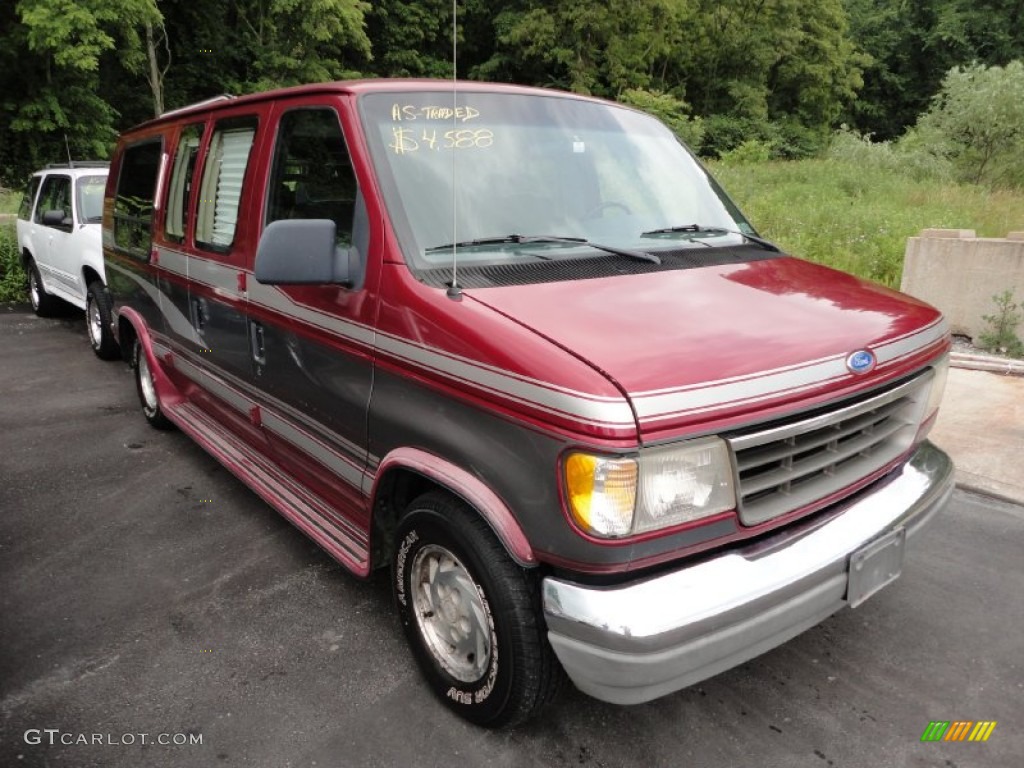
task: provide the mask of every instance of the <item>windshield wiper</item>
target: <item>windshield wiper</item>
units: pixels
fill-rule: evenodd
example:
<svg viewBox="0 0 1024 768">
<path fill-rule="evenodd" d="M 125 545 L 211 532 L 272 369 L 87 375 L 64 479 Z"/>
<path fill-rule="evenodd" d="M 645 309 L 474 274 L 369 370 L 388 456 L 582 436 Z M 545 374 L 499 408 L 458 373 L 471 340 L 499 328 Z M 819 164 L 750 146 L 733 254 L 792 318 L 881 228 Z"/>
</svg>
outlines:
<svg viewBox="0 0 1024 768">
<path fill-rule="evenodd" d="M 574 237 L 564 237 L 540 235 L 527 235 L 511 234 L 505 236 L 474 239 L 427 248 L 425 252 L 433 252 L 461 248 L 507 244 L 519 244 L 548 243 L 586 246 L 609 253 L 661 265 L 661 259 L 656 255 L 642 251 L 595 243 L 584 238 Z M 538 254 L 533 254 L 540 258 L 549 259 Z"/>
<path fill-rule="evenodd" d="M 705 227 L 698 224 L 690 224 L 656 229 L 643 232 L 641 236 L 649 236 L 663 234 L 686 233 L 686 232 L 716 234 L 736 234 L 768 250 L 782 253 L 781 249 L 773 243 L 756 235 L 736 230 L 718 227 Z"/>
</svg>

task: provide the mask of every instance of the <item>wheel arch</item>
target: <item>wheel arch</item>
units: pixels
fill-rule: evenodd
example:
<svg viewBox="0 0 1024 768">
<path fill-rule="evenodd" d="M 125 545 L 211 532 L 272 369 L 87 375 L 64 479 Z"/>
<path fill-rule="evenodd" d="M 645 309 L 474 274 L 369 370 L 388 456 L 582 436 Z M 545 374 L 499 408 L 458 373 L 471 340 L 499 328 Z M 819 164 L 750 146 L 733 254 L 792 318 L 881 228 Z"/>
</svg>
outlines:
<svg viewBox="0 0 1024 768">
<path fill-rule="evenodd" d="M 86 288 L 98 279 L 105 287 L 106 283 L 103 274 L 95 269 L 91 264 L 84 264 L 82 268 L 83 284 Z"/>
<path fill-rule="evenodd" d="M 123 357 L 128 364 L 133 364 L 133 350 L 135 341 L 139 341 L 141 354 L 145 354 L 161 406 L 165 408 L 173 406 L 181 402 L 183 398 L 180 392 L 165 372 L 162 362 L 157 355 L 144 318 L 135 309 L 123 306 L 117 314 L 115 326 L 117 330 L 117 338 Z"/>
<path fill-rule="evenodd" d="M 132 356 L 132 352 L 135 340 L 140 338 L 139 332 L 131 318 L 131 314 L 130 310 L 122 310 L 118 315 L 116 323 L 114 325 L 118 342 L 121 350 L 122 358 L 126 363 L 133 363 Z"/>
<path fill-rule="evenodd" d="M 381 566 L 389 562 L 394 532 L 402 512 L 413 499 L 433 489 L 443 490 L 462 500 L 485 521 L 511 558 L 518 564 L 525 567 L 537 566 L 539 561 L 512 512 L 500 497 L 476 476 L 444 459 L 417 448 L 403 447 L 389 452 L 380 463 L 370 493 L 370 507 L 372 511 L 371 546 L 371 568 Z"/>
</svg>

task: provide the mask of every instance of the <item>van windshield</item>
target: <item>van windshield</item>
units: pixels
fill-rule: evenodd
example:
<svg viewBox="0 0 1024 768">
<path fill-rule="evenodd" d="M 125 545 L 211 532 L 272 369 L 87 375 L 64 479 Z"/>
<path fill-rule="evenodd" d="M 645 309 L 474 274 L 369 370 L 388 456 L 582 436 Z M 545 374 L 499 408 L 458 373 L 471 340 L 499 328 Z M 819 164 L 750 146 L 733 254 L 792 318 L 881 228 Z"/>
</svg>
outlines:
<svg viewBox="0 0 1024 768">
<path fill-rule="evenodd" d="M 580 240 L 634 250 L 735 245 L 744 238 L 731 232 L 753 232 L 748 223 L 673 134 L 657 120 L 627 108 L 563 96 L 459 91 L 455 102 L 451 90 L 365 94 L 360 101 L 362 118 L 387 205 L 408 262 L 419 268 L 437 267 L 451 261 L 451 244 L 460 244 L 459 263 L 495 264 L 509 261 L 561 258 L 589 250 L 578 242 L 540 243 L 538 237 Z"/>
</svg>

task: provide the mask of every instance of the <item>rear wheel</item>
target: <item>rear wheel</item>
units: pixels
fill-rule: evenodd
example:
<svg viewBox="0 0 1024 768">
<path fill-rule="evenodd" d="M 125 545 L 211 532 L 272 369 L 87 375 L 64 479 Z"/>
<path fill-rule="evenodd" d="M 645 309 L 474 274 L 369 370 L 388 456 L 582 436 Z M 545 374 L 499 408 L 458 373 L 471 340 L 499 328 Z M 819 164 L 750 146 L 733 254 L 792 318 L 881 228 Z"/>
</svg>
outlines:
<svg viewBox="0 0 1024 768">
<path fill-rule="evenodd" d="M 51 317 L 58 313 L 61 308 L 61 300 L 47 293 L 43 285 L 40 273 L 34 259 L 29 258 L 26 266 L 28 273 L 30 303 L 35 314 L 40 317 Z"/>
<path fill-rule="evenodd" d="M 135 373 L 137 389 L 144 416 L 151 426 L 158 429 L 165 430 L 173 428 L 173 423 L 165 416 L 161 406 L 147 358 L 140 342 L 136 339 L 133 350 L 132 360 Z"/>
<path fill-rule="evenodd" d="M 111 330 L 111 305 L 110 298 L 102 282 L 95 280 L 88 287 L 86 302 L 86 321 L 90 344 L 95 354 L 100 358 L 106 360 L 112 360 L 119 357 L 119 349 Z"/>
<path fill-rule="evenodd" d="M 485 522 L 461 501 L 443 492 L 430 492 L 414 501 L 398 526 L 392 576 L 400 619 L 411 649 L 432 691 L 459 715 L 472 722 L 489 727 L 516 725 L 534 716 L 556 696 L 563 674 L 547 641 L 540 607 L 539 590 L 535 575 L 512 562 Z"/>
</svg>

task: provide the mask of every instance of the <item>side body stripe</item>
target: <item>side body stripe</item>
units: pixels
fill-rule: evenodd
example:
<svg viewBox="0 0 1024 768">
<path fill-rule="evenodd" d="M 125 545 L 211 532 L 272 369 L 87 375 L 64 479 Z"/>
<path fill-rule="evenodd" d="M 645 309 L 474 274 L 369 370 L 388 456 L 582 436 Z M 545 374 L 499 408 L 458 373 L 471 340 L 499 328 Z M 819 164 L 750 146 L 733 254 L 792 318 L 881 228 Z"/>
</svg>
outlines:
<svg viewBox="0 0 1024 768">
<path fill-rule="evenodd" d="M 547 413 L 614 430 L 628 430 L 635 426 L 632 409 L 626 399 L 582 392 L 494 367 L 343 319 L 297 302 L 275 287 L 262 285 L 254 279 L 246 279 L 249 304 L 293 318 L 348 342 L 372 349 L 402 363 Z M 754 374 L 709 381 L 683 387 L 631 393 L 640 423 L 650 424 L 686 416 L 768 401 L 852 378 L 842 354 Z M 214 291 L 229 293 L 237 284 L 239 269 L 161 247 L 159 265 L 178 276 L 198 282 Z M 879 370 L 885 370 L 945 339 L 948 334 L 947 322 L 941 318 L 926 327 L 874 347 Z"/>
</svg>

